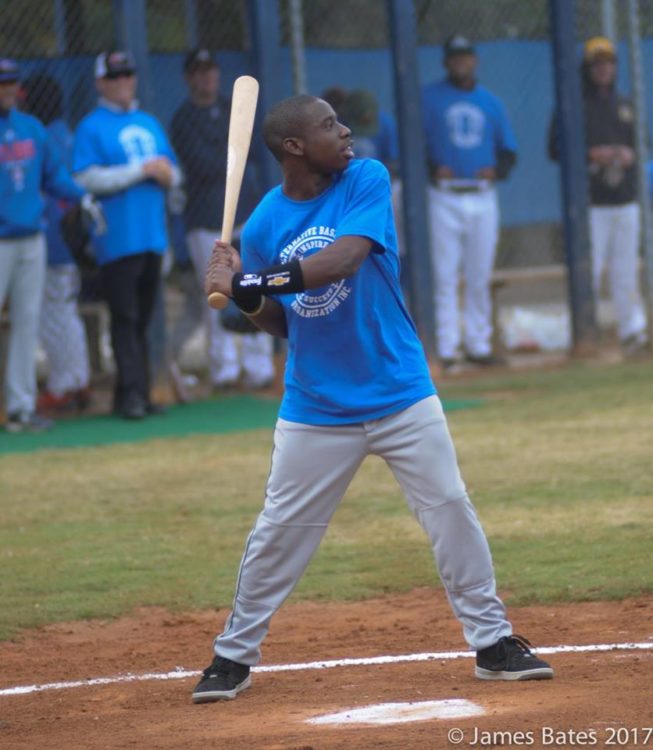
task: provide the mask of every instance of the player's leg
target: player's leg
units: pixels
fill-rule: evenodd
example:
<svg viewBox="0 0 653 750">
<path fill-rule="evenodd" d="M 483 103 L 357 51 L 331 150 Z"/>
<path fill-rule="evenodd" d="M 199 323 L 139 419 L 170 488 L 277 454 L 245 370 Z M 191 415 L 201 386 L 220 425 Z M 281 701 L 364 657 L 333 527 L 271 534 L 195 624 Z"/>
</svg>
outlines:
<svg viewBox="0 0 653 750">
<path fill-rule="evenodd" d="M 271 618 L 296 585 L 317 548 L 336 508 L 367 452 L 367 441 L 361 425 L 318 427 L 279 420 L 275 430 L 271 469 L 266 488 L 265 504 L 247 541 L 239 572 L 233 606 L 224 631 L 215 641 L 216 660 L 205 672 L 193 695 L 194 702 L 207 702 L 232 697 L 249 685 L 249 667 L 260 661 L 260 646 L 267 632 Z"/>
<path fill-rule="evenodd" d="M 461 257 L 464 222 L 460 207 L 460 196 L 432 187 L 428 187 L 429 203 L 430 237 L 434 277 L 438 356 L 445 362 L 452 362 L 456 357 L 460 342 L 460 325 L 458 307 L 459 270 Z"/>
<path fill-rule="evenodd" d="M 499 233 L 499 214 L 496 190 L 489 190 L 464 196 L 469 207 L 467 231 L 463 253 L 463 269 L 465 281 L 464 302 L 464 327 L 465 348 L 471 358 L 486 358 L 491 354 L 492 322 L 492 304 L 490 284 L 493 270 Z"/>
<path fill-rule="evenodd" d="M 7 399 L 6 408 L 8 415 L 16 414 L 25 416 L 34 414 L 36 403 L 36 373 L 35 354 L 38 344 L 38 330 L 45 278 L 45 259 L 46 253 L 44 237 L 39 235 L 14 241 L 17 254 L 11 271 L 10 286 L 10 326 L 6 378 Z"/>
<path fill-rule="evenodd" d="M 241 355 L 244 374 L 244 386 L 250 388 L 261 388 L 271 384 L 274 378 L 273 339 L 268 333 L 261 332 L 241 335 Z"/>
<path fill-rule="evenodd" d="M 597 206 L 591 206 L 589 210 L 589 227 L 592 273 L 592 283 L 596 305 L 599 301 L 602 277 L 606 267 L 609 249 L 613 241 L 613 232 L 614 214 L 611 207 Z"/>
<path fill-rule="evenodd" d="M 551 677 L 553 673 L 549 666 L 532 656 L 525 643 L 512 635 L 512 627 L 506 616 L 504 605 L 497 595 L 493 565 L 488 543 L 461 477 L 453 444 L 439 399 L 434 395 L 399 413 L 378 421 L 370 430 L 371 451 L 385 459 L 403 490 L 409 505 L 429 538 L 440 576 L 454 613 L 462 624 L 464 636 L 471 648 L 477 651 L 477 676 L 486 679 L 539 679 Z"/>
<path fill-rule="evenodd" d="M 74 392 L 88 387 L 90 379 L 90 372 L 87 341 L 84 325 L 79 313 L 77 301 L 80 288 L 80 277 L 78 269 L 73 264 L 49 265 L 46 271 L 46 279 L 40 325 L 40 338 L 48 360 L 47 395 L 51 395 L 53 405 L 57 402 L 64 406 L 64 398 L 71 396 Z"/>
<path fill-rule="evenodd" d="M 210 380 L 213 386 L 222 387 L 235 384 L 238 378 L 240 370 L 237 345 L 235 334 L 225 330 L 222 325 L 219 312 L 210 308 L 205 298 L 203 305 L 206 325 Z M 214 244 L 217 237 L 215 233 L 207 229 L 194 229 L 188 233 L 187 238 L 188 250 L 201 288 L 204 289 L 204 279 Z"/>
<path fill-rule="evenodd" d="M 635 354 L 638 347 L 643 348 L 647 341 L 646 320 L 640 287 L 639 272 L 640 210 L 638 204 L 633 203 L 615 208 L 613 240 L 607 262 L 611 291 L 613 296 L 618 327 L 618 334 L 626 354 L 631 347 Z"/>
</svg>

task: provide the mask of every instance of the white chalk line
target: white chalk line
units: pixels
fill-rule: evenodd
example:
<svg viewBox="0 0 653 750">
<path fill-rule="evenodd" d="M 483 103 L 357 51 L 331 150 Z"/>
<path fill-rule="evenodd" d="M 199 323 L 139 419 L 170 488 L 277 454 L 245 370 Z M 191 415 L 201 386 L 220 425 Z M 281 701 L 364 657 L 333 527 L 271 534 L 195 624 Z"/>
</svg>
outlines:
<svg viewBox="0 0 653 750">
<path fill-rule="evenodd" d="M 449 652 L 432 652 L 402 655 L 355 658 L 262 666 L 252 668 L 253 673 L 264 673 L 313 670 L 357 666 L 372 666 L 410 662 L 439 661 L 473 657 L 475 653 L 471 651 L 453 651 Z M 190 671 L 179 667 L 173 671 L 165 673 L 126 674 L 109 677 L 91 678 L 83 680 L 11 687 L 0 689 L 0 697 L 22 695 L 46 691 L 134 682 L 175 680 L 196 677 L 201 673 L 198 669 Z M 546 655 L 552 654 L 621 651 L 653 650 L 653 642 L 602 644 L 575 646 L 565 645 L 537 648 L 537 654 Z"/>
</svg>

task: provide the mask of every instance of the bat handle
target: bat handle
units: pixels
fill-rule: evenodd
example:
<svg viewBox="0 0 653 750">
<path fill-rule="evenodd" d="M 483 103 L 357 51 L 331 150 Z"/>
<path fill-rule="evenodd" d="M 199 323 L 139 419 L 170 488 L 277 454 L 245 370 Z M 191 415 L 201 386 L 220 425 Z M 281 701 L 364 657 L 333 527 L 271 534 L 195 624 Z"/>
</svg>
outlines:
<svg viewBox="0 0 653 750">
<path fill-rule="evenodd" d="M 225 295 L 219 292 L 212 292 L 208 297 L 208 302 L 211 308 L 219 310 L 226 308 L 229 303 L 229 298 Z"/>
</svg>

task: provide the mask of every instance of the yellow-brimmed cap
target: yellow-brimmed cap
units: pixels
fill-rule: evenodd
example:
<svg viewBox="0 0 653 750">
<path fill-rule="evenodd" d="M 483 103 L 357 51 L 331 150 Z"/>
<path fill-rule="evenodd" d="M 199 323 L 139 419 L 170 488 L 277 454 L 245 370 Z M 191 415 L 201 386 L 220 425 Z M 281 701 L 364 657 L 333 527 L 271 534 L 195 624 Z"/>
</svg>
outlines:
<svg viewBox="0 0 653 750">
<path fill-rule="evenodd" d="M 606 59 L 616 60 L 617 56 L 614 44 L 606 37 L 597 36 L 587 40 L 584 46 L 584 61 L 591 63 L 601 58 Z"/>
</svg>

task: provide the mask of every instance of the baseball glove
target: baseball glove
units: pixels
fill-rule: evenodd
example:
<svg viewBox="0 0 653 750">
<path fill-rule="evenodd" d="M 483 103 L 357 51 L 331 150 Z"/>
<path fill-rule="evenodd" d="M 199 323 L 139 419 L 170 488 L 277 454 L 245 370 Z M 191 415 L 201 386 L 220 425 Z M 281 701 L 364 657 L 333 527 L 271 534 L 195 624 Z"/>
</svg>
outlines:
<svg viewBox="0 0 653 750">
<path fill-rule="evenodd" d="M 224 309 L 220 311 L 220 317 L 223 328 L 233 333 L 244 334 L 258 333 L 260 330 L 247 316 L 242 313 L 233 300 L 230 300 L 228 305 Z"/>
<path fill-rule="evenodd" d="M 89 230 L 84 220 L 81 208 L 77 205 L 67 210 L 61 219 L 60 226 L 62 236 L 71 253 L 76 264 L 81 271 L 89 271 L 95 269 L 96 264 L 93 252 Z"/>
</svg>

